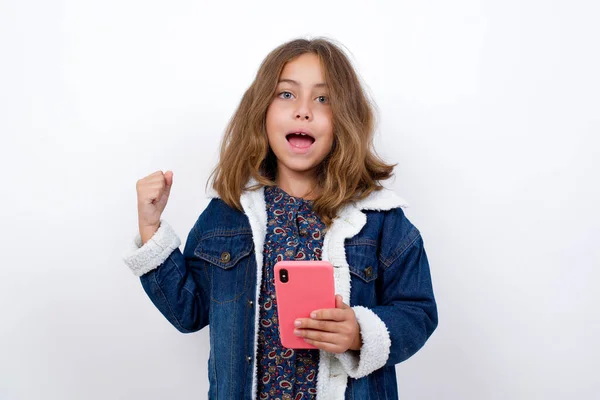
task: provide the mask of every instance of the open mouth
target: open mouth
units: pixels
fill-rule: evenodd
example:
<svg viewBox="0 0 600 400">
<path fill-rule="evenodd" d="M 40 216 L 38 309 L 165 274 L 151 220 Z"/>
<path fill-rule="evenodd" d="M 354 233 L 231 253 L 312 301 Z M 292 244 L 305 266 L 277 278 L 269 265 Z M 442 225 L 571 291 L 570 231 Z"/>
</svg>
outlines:
<svg viewBox="0 0 600 400">
<path fill-rule="evenodd" d="M 289 133 L 286 137 L 287 141 L 294 147 L 301 149 L 309 148 L 315 141 L 313 137 L 305 133 L 301 132 L 295 133 Z"/>
</svg>

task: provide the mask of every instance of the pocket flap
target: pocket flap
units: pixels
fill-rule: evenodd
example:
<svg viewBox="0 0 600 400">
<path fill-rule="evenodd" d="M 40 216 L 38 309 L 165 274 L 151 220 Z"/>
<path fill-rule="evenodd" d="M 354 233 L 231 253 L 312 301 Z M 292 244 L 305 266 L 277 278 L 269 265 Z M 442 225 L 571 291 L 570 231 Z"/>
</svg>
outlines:
<svg viewBox="0 0 600 400">
<path fill-rule="evenodd" d="M 368 265 L 364 265 L 358 266 L 350 265 L 350 272 L 355 275 L 359 277 L 366 282 L 370 282 L 377 278 L 377 271 L 375 266 Z"/>
<path fill-rule="evenodd" d="M 223 269 L 229 269 L 235 266 L 239 260 L 249 255 L 253 250 L 254 245 L 251 234 L 236 232 L 214 232 L 207 234 L 201 238 L 194 252 L 196 256 Z"/>
<path fill-rule="evenodd" d="M 377 278 L 377 247 L 373 245 L 374 241 L 366 240 L 364 239 L 360 241 L 349 241 L 346 246 L 346 251 L 350 272 L 361 279 L 365 282 L 371 282 Z"/>
</svg>

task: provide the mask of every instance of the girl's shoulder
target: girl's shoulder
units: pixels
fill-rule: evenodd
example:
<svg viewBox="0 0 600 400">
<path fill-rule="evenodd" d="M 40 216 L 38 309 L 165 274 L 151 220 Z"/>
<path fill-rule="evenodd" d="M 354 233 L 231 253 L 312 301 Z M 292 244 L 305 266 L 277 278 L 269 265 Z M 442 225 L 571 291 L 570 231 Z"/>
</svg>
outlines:
<svg viewBox="0 0 600 400">
<path fill-rule="evenodd" d="M 380 247 L 380 252 L 383 257 L 401 253 L 401 250 L 406 248 L 420 238 L 420 232 L 405 214 L 405 210 L 410 206 L 406 200 L 398 195 L 391 189 L 384 188 L 378 191 L 374 191 L 367 197 L 354 203 L 354 207 L 367 215 L 365 227 L 359 235 L 366 234 L 372 234 Z"/>
<path fill-rule="evenodd" d="M 392 190 L 384 187 L 380 190 L 373 191 L 364 199 L 354 202 L 355 207 L 363 211 L 386 211 L 398 208 L 405 209 L 411 205 L 403 198 L 399 196 Z"/>
<path fill-rule="evenodd" d="M 225 235 L 240 234 L 247 234 L 251 232 L 246 215 L 241 211 L 229 205 L 219 197 L 209 197 L 208 203 L 198 217 L 193 228 L 195 232 L 199 237 L 207 234 L 216 233 Z"/>
</svg>

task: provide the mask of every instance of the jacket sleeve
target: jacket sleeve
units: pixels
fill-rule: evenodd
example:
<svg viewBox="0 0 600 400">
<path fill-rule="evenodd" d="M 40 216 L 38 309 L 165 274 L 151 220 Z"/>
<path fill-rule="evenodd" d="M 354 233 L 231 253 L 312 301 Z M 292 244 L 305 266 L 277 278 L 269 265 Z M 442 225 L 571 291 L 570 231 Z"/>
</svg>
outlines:
<svg viewBox="0 0 600 400">
<path fill-rule="evenodd" d="M 393 237 L 393 232 L 407 232 L 401 242 L 393 247 L 391 251 L 385 251 L 385 241 L 382 246 L 377 287 L 377 305 L 370 308 L 359 306 L 352 306 L 359 324 L 363 343 L 360 351 L 348 351 L 337 356 L 348 375 L 354 378 L 361 378 L 384 366 L 392 366 L 406 360 L 418 351 L 425 343 L 436 328 L 438 323 L 437 307 L 434 296 L 429 265 L 422 238 L 419 232 L 406 218 L 399 208 L 395 213 L 399 218 L 384 229 L 382 241 L 386 239 L 385 234 L 389 235 L 388 241 Z"/>
<path fill-rule="evenodd" d="M 209 299 L 206 279 L 196 279 L 195 276 L 202 276 L 202 262 L 194 254 L 198 239 L 195 225 L 189 233 L 183 254 L 180 250 L 181 240 L 167 222 L 161 219 L 160 226 L 156 233 L 143 246 L 139 232 L 133 241 L 131 250 L 124 258 L 125 262 L 136 276 L 140 277 L 141 284 L 152 302 L 173 326 L 182 333 L 191 333 L 199 330 L 208 324 Z M 195 268 L 201 272 L 197 274 L 190 273 Z"/>
</svg>

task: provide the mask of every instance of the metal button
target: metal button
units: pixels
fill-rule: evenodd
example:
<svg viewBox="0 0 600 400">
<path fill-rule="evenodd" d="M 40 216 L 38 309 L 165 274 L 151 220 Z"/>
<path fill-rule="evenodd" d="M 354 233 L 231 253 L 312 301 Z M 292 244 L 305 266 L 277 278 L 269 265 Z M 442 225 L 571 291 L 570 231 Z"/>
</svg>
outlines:
<svg viewBox="0 0 600 400">
<path fill-rule="evenodd" d="M 252 300 L 248 300 L 248 305 L 249 307 L 253 307 L 253 301 Z"/>
<path fill-rule="evenodd" d="M 373 270 L 372 272 L 372 268 L 371 266 L 367 266 L 369 267 L 365 268 L 364 272 L 366 277 L 369 278 L 372 276 Z"/>
<path fill-rule="evenodd" d="M 247 356 L 246 359 L 249 364 L 252 360 L 252 357 L 251 356 Z"/>
<path fill-rule="evenodd" d="M 231 257 L 230 253 L 228 252 L 223 252 L 221 255 L 221 262 L 222 262 L 226 263 L 230 261 Z"/>
</svg>

